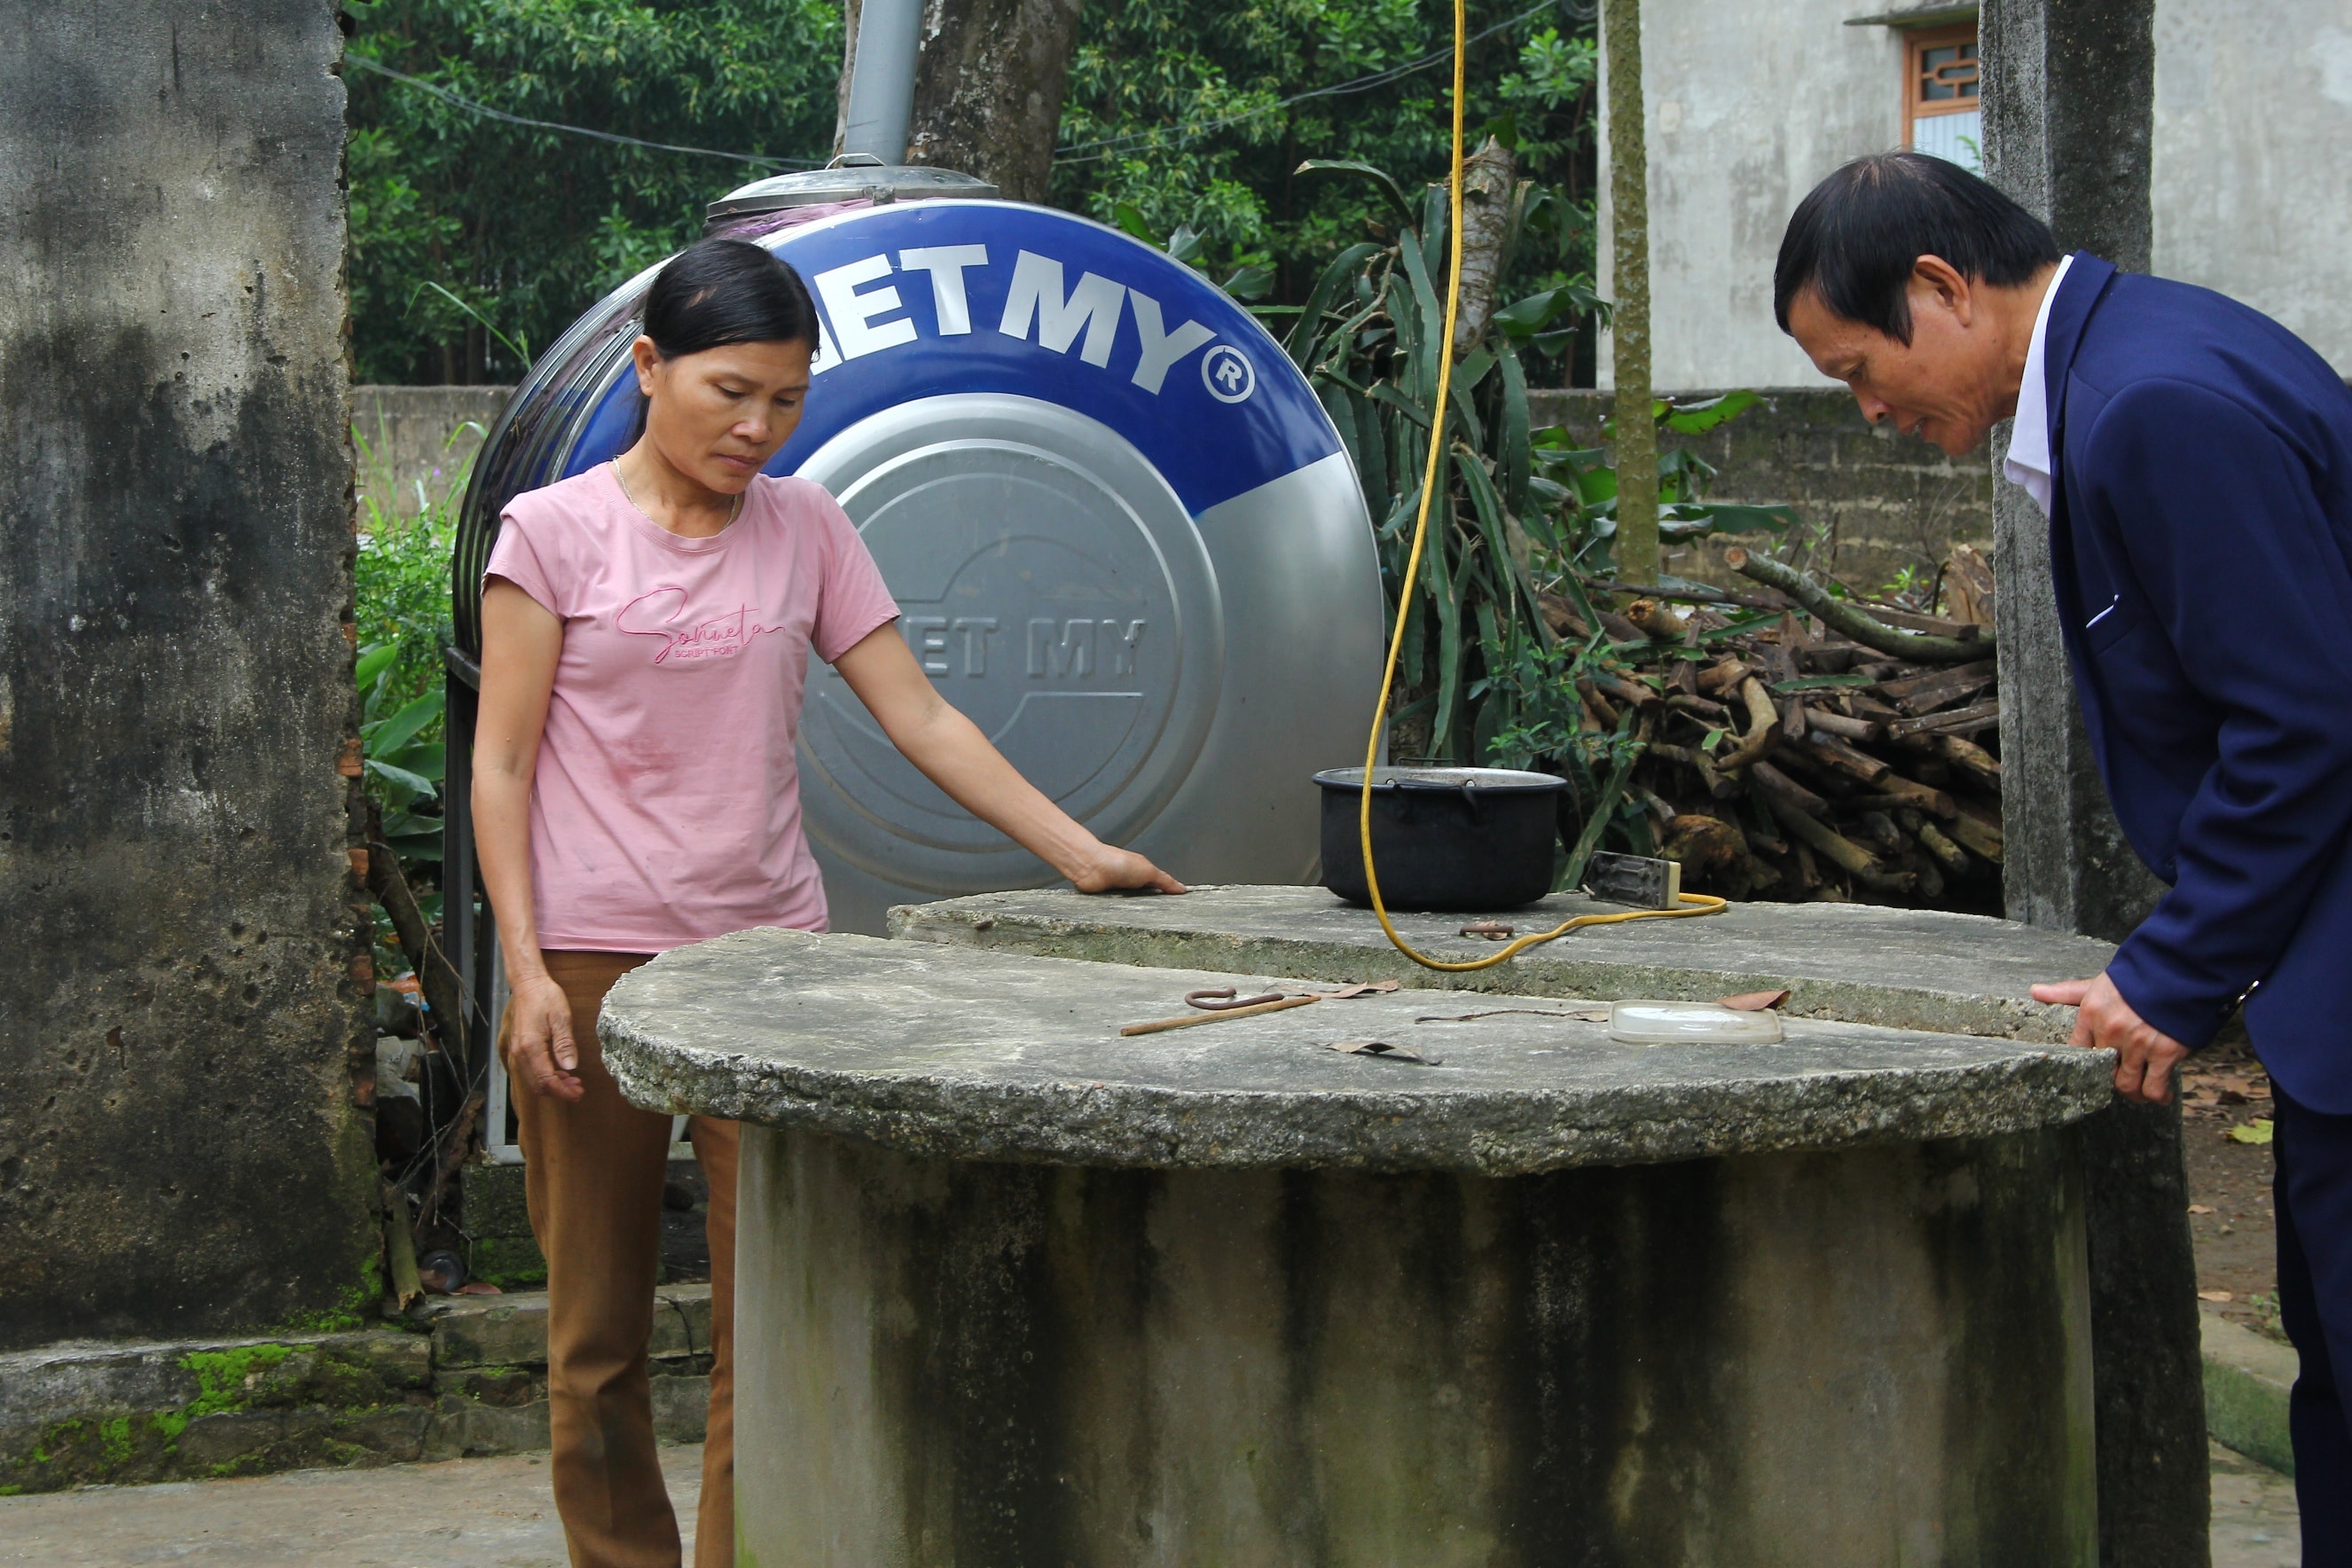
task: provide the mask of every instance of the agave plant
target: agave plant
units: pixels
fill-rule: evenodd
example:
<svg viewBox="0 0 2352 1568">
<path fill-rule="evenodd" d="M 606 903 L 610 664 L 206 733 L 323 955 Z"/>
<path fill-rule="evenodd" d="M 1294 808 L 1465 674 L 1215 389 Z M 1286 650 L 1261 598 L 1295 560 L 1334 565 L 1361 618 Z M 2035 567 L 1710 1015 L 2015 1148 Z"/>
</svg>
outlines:
<svg viewBox="0 0 2352 1568">
<path fill-rule="evenodd" d="M 1391 242 L 1351 245 L 1327 266 L 1289 328 L 1284 346 L 1318 390 L 1356 467 L 1381 553 L 1391 635 L 1401 616 L 1404 629 L 1391 730 L 1391 755 L 1546 768 L 1572 781 L 1584 824 L 1561 875 L 1572 886 L 1593 847 L 1652 848 L 1654 841 L 1624 786 L 1645 742 L 1627 714 L 1616 731 L 1596 733 L 1578 696 L 1580 681 L 1658 680 L 1674 658 L 1706 658 L 1706 645 L 1755 623 L 1734 622 L 1678 648 L 1610 638 L 1607 603 L 1589 587 L 1612 578 L 1617 478 L 1603 450 L 1579 447 L 1560 426 L 1535 427 L 1522 350 L 1530 344 L 1554 354 L 1580 321 L 1606 315 L 1583 277 L 1493 309 L 1468 342 L 1458 336 L 1447 408 L 1434 408 L 1443 342 L 1447 189 L 1433 184 L 1416 205 L 1386 173 L 1358 163 L 1307 165 L 1370 181 L 1386 195 L 1400 221 Z M 1717 504 L 1705 498 L 1714 470 L 1694 453 L 1660 443 L 1661 538 L 1684 541 L 1719 531 L 1782 531 L 1791 520 L 1785 509 Z M 1558 197 L 1521 180 L 1510 190 L 1489 275 L 1505 278 L 1521 236 L 1557 216 Z M 1398 605 L 1431 439 L 1445 443 L 1414 600 Z M 1695 436 L 1734 417 L 1757 400 L 1745 391 L 1696 405 L 1656 404 L 1662 432 Z"/>
</svg>

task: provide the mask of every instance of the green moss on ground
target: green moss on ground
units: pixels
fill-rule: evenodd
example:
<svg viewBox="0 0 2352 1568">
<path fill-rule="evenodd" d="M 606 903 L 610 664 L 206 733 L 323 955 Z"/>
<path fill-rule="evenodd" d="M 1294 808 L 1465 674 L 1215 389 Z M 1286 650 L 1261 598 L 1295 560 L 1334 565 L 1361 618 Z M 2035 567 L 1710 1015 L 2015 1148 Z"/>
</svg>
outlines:
<svg viewBox="0 0 2352 1568">
<path fill-rule="evenodd" d="M 202 1392 L 197 1399 L 184 1408 L 182 1414 L 190 1420 L 247 1407 L 265 1375 L 294 1355 L 294 1347 L 279 1344 L 257 1344 L 217 1352 L 194 1352 L 183 1358 L 180 1365 L 197 1375 Z"/>
<path fill-rule="evenodd" d="M 304 1465 L 335 1465 L 362 1461 L 370 1450 L 342 1439 L 348 1424 L 395 1405 L 426 1402 L 430 1394 L 406 1384 L 415 1369 L 393 1369 L 364 1348 L 335 1343 L 293 1344 L 266 1342 L 183 1354 L 177 1364 L 196 1380 L 195 1396 L 175 1409 L 65 1419 L 43 1430 L 11 1454 L 0 1452 L 0 1485 L 22 1491 L 47 1491 L 78 1485 L 152 1481 L 194 1474 L 246 1474 Z M 250 1441 L 254 1449 L 214 1465 L 195 1467 L 180 1449 L 190 1426 L 207 1418 L 300 1410 L 325 1411 L 331 1421 L 283 1428 L 274 1422 L 257 1425 L 248 1435 L 224 1434 L 230 1446 Z M 215 1436 L 211 1446 L 216 1454 L 224 1438 Z"/>
<path fill-rule="evenodd" d="M 484 1237 L 472 1241 L 470 1267 L 473 1277 L 507 1289 L 542 1286 L 548 1278 L 545 1259 L 533 1237 Z"/>
</svg>

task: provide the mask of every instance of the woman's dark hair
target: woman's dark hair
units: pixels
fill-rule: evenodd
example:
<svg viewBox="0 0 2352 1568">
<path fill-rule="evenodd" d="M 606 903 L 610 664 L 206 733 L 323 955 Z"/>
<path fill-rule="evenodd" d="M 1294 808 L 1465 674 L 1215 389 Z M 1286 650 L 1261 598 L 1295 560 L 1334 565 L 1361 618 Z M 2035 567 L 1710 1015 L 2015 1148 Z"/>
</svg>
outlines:
<svg viewBox="0 0 2352 1568">
<path fill-rule="evenodd" d="M 1969 279 L 2001 288 L 2025 283 L 2043 266 L 2056 264 L 2061 253 L 2049 227 L 1987 182 L 1946 160 L 1919 153 L 1899 152 L 1856 158 L 1822 181 L 1800 203 L 1782 238 L 1774 273 L 1774 307 L 1780 327 L 1788 331 L 1791 303 L 1809 288 L 1835 316 L 1869 325 L 1907 344 L 1912 334 L 1906 287 L 1919 256 L 1937 256 Z"/>
<path fill-rule="evenodd" d="M 709 239 L 688 247 L 664 266 L 646 293 L 641 327 L 664 360 L 736 343 L 799 342 L 816 349 L 819 329 L 815 309 L 804 283 L 791 267 L 758 245 L 737 239 Z M 641 394 L 630 445 L 643 433 L 648 400 Z"/>
</svg>

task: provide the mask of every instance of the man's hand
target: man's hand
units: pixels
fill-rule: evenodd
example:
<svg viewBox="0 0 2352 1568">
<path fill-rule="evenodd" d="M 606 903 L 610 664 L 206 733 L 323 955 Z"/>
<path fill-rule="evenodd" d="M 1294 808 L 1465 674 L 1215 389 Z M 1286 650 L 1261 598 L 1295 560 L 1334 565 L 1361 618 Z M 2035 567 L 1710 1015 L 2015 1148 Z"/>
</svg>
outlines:
<svg viewBox="0 0 2352 1568">
<path fill-rule="evenodd" d="M 1142 856 L 1099 843 L 1082 867 L 1070 879 L 1079 892 L 1095 893 L 1124 889 L 1153 890 L 1165 894 L 1183 894 L 1186 887 Z"/>
<path fill-rule="evenodd" d="M 2033 999 L 2047 1004 L 2076 1006 L 2079 1014 L 2069 1044 L 2086 1048 L 2111 1048 L 2119 1054 L 2114 1080 L 2116 1090 L 2127 1099 L 2149 1104 L 2163 1104 L 2170 1099 L 2173 1068 L 2189 1055 L 2188 1047 L 2142 1020 L 2104 973 L 2094 979 L 2032 985 Z"/>
<path fill-rule="evenodd" d="M 526 1079 L 540 1091 L 562 1101 L 578 1101 L 584 1094 L 584 1087 L 576 1074 L 579 1059 L 573 1035 L 571 1004 L 561 985 L 545 973 L 519 981 L 513 987 L 508 1005 L 511 1029 L 507 1044 L 506 1067 L 510 1076 Z"/>
</svg>

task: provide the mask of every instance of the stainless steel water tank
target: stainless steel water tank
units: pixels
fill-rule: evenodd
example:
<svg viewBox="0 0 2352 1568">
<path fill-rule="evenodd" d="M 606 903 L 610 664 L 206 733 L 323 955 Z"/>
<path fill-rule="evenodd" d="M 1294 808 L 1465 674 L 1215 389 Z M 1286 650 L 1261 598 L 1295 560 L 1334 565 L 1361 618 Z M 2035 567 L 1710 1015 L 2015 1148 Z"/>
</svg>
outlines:
<svg viewBox="0 0 2352 1568">
<path fill-rule="evenodd" d="M 769 468 L 824 484 L 860 528 L 902 609 L 900 630 L 943 694 L 974 719 L 1024 773 L 1104 838 L 1131 845 L 1188 881 L 1312 880 L 1318 854 L 1317 769 L 1360 759 L 1378 675 L 1383 609 L 1372 539 L 1359 485 L 1331 421 L 1301 374 L 1251 315 L 1193 270 L 1113 229 L 1057 211 L 992 200 L 893 199 L 774 228 L 795 202 L 963 194 L 931 172 L 864 170 L 765 181 L 713 205 L 713 230 L 750 237 L 797 268 L 818 300 L 825 326 L 803 425 Z M 1052 881 L 1045 866 L 963 813 L 898 755 L 837 675 L 817 665 L 799 738 L 805 824 L 824 873 L 835 929 L 878 931 L 888 904 Z M 648 270 L 591 310 L 541 361 L 488 442 L 466 502 L 458 563 L 460 644 L 476 651 L 478 576 L 506 500 L 615 456 L 635 415 L 627 352 Z"/>
</svg>

